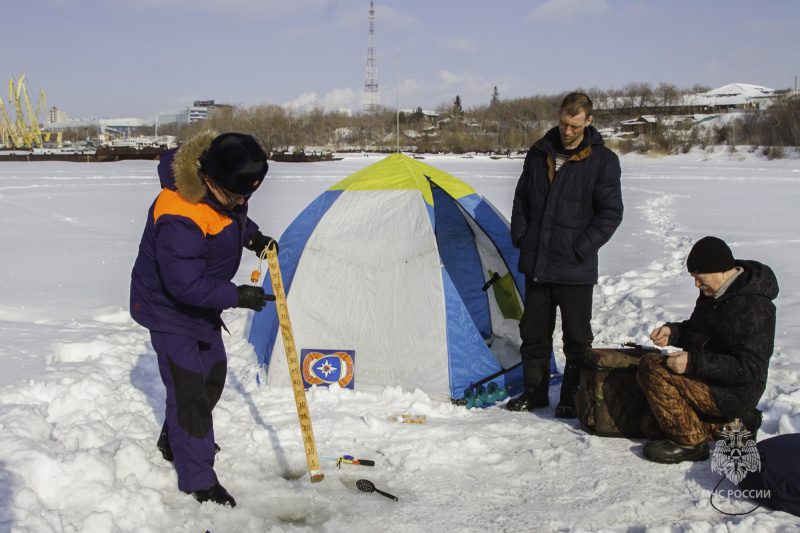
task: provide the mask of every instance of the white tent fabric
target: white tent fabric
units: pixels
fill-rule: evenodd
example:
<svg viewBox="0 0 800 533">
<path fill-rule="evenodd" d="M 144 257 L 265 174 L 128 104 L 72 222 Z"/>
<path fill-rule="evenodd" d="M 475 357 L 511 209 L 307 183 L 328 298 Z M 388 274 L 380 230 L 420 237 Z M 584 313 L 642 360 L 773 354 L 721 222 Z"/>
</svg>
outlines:
<svg viewBox="0 0 800 533">
<path fill-rule="evenodd" d="M 440 265 L 434 237 L 422 198 L 416 190 L 395 191 L 358 191 L 342 196 L 321 219 L 306 246 L 294 279 L 313 279 L 314 283 L 294 283 L 287 299 L 296 345 L 301 347 L 355 350 L 358 369 L 355 383 L 360 390 L 380 389 L 390 382 L 405 389 L 446 390 L 448 378 L 445 310 Z M 284 385 L 289 382 L 287 365 L 278 364 L 271 366 L 267 381 L 269 385 Z M 279 335 L 273 357 L 286 358 L 282 340 Z M 359 355 L 370 353 L 369 359 Z"/>
</svg>

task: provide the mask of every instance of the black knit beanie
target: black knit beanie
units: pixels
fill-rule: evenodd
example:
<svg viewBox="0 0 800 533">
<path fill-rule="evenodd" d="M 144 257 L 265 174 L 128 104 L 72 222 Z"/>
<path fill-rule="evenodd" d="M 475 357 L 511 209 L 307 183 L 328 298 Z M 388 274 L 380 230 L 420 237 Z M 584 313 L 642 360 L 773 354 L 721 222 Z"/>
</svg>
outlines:
<svg viewBox="0 0 800 533">
<path fill-rule="evenodd" d="M 726 242 L 716 237 L 708 236 L 699 240 L 692 248 L 686 262 L 688 271 L 693 274 L 702 274 L 722 272 L 727 272 L 735 267 L 735 261 L 732 253 Z"/>
<path fill-rule="evenodd" d="M 201 158 L 201 166 L 204 172 L 219 186 L 232 193 L 249 197 L 258 188 L 268 171 L 267 155 L 262 148 L 260 144 L 253 136 L 240 133 L 231 132 L 218 135 L 211 143 L 208 150 Z"/>
</svg>

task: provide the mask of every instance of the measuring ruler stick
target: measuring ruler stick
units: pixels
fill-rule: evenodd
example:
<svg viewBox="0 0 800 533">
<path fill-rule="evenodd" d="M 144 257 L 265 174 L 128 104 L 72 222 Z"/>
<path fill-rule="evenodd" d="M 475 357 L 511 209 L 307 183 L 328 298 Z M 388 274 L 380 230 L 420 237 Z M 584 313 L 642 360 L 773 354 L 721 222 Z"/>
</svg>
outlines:
<svg viewBox="0 0 800 533">
<path fill-rule="evenodd" d="M 305 393 L 287 306 L 278 259 L 278 253 L 273 249 L 267 248 L 267 257 L 271 281 L 275 298 L 275 302 L 286 353 L 304 445 L 305 452 L 312 483 L 321 482 L 324 477 L 321 470 Z"/>
</svg>

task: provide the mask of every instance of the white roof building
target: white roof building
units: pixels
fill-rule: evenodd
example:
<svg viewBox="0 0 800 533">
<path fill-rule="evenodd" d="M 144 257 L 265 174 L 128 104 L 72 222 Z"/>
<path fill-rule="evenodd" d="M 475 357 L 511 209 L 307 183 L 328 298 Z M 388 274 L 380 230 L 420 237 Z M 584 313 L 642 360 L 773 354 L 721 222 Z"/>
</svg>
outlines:
<svg viewBox="0 0 800 533">
<path fill-rule="evenodd" d="M 622 96 L 599 98 L 594 101 L 596 110 L 607 109 L 644 108 L 649 109 L 682 108 L 685 113 L 713 113 L 724 112 L 730 109 L 765 109 L 771 106 L 777 98 L 787 96 L 786 91 L 780 91 L 762 86 L 740 83 L 732 83 L 707 92 L 683 95 L 673 102 L 668 104 L 661 104 L 657 103 L 658 98 L 653 96 Z M 643 99 L 647 101 L 642 105 L 636 104 Z"/>
<path fill-rule="evenodd" d="M 687 96 L 687 104 L 694 106 L 719 107 L 732 107 L 761 109 L 769 106 L 778 95 L 776 90 L 761 86 L 739 83 L 734 83 L 703 93 Z"/>
</svg>

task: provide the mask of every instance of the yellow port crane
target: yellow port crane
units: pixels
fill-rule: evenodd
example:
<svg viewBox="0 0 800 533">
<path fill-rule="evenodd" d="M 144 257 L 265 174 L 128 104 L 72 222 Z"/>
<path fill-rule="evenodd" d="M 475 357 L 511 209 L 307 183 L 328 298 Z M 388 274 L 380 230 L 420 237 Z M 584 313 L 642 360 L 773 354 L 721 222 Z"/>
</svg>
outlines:
<svg viewBox="0 0 800 533">
<path fill-rule="evenodd" d="M 11 128 L 10 119 L 3 103 L 2 99 L 0 99 L 0 129 L 2 129 L 2 139 L 1 141 L 5 147 L 13 147 L 12 135 Z"/>
<path fill-rule="evenodd" d="M 1 98 L 0 99 L 0 113 L 2 114 L 3 126 L 3 144 L 7 147 L 16 148 L 20 148 L 24 147 L 24 141 L 22 135 L 16 130 L 16 123 L 12 121 Z M 9 95 L 9 104 L 10 104 L 13 91 L 13 82 L 10 86 L 11 88 Z"/>
<path fill-rule="evenodd" d="M 26 87 L 22 82 L 24 78 L 24 74 L 20 79 L 19 86 L 24 96 L 30 124 L 30 134 L 33 142 L 35 142 L 39 148 L 43 148 L 42 133 L 38 123 L 38 118 L 39 110 L 44 99 L 44 93 L 42 89 L 40 98 L 37 104 L 36 113 L 34 113 L 28 94 Z"/>
<path fill-rule="evenodd" d="M 14 78 L 12 77 L 9 82 L 9 90 L 10 98 L 13 96 L 16 112 L 15 130 L 22 136 L 24 148 L 32 148 L 32 136 L 25 122 L 25 118 L 21 107 L 20 96 L 21 87 L 24 82 L 25 75 L 23 75 L 18 82 L 16 91 L 14 88 Z"/>
<path fill-rule="evenodd" d="M 4 105 L 0 102 L 0 109 L 5 126 L 4 144 L 9 145 L 13 148 L 32 148 L 35 143 L 39 147 L 43 146 L 42 133 L 38 123 L 38 115 L 45 98 L 44 91 L 40 91 L 41 96 L 34 113 L 25 84 L 25 75 L 23 75 L 15 85 L 13 76 L 9 82 L 9 106 L 13 105 L 16 112 L 16 120 L 12 121 Z M 24 96 L 29 121 L 26 123 L 21 101 Z M 43 108 L 46 109 L 46 103 Z"/>
<path fill-rule="evenodd" d="M 36 127 L 38 134 L 44 142 L 50 142 L 51 138 L 51 132 L 47 131 L 44 132 L 39 129 L 38 120 L 40 109 L 43 110 L 46 117 L 47 109 L 46 100 L 44 91 L 40 89 L 40 97 L 37 103 L 37 106 L 34 114 Z M 58 131 L 56 134 L 56 142 L 58 148 L 62 147 L 62 132 Z M 26 101 L 27 99 L 27 91 L 26 93 Z M 29 114 L 30 112 L 30 106 L 29 108 Z"/>
</svg>

